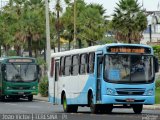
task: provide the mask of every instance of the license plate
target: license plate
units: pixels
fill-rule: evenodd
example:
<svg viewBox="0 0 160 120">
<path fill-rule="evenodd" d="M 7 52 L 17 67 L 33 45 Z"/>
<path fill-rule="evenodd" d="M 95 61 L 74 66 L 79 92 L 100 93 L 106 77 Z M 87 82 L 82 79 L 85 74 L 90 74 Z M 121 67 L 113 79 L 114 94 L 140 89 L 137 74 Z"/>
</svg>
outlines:
<svg viewBox="0 0 160 120">
<path fill-rule="evenodd" d="M 18 92 L 18 94 L 24 94 L 24 92 Z"/>
<path fill-rule="evenodd" d="M 126 102 L 134 102 L 136 100 L 132 99 L 128 98 L 130 99 L 126 99 Z"/>
</svg>

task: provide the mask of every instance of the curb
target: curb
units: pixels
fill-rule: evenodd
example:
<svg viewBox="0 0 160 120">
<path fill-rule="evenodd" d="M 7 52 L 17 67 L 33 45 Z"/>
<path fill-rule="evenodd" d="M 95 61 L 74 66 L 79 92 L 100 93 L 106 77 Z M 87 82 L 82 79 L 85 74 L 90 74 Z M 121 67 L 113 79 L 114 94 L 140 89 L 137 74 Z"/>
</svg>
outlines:
<svg viewBox="0 0 160 120">
<path fill-rule="evenodd" d="M 157 105 L 144 105 L 143 109 L 144 107 L 144 109 L 153 110 L 160 110 L 160 105 L 159 104 Z"/>
<path fill-rule="evenodd" d="M 49 102 L 48 97 L 41 97 L 40 95 L 36 95 L 32 97 L 34 98 L 32 99 L 42 101 Z"/>
</svg>

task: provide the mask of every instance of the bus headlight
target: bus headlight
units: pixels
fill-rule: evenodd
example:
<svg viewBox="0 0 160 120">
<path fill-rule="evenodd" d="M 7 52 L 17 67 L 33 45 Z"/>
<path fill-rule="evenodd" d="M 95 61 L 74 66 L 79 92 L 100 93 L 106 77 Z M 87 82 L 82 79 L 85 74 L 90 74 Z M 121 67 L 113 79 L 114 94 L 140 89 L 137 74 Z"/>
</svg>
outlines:
<svg viewBox="0 0 160 120">
<path fill-rule="evenodd" d="M 8 90 L 11 88 L 8 86 L 5 88 Z"/>
<path fill-rule="evenodd" d="M 32 89 L 36 89 L 36 86 L 33 86 Z"/>
<path fill-rule="evenodd" d="M 152 89 L 148 89 L 150 90 L 147 90 L 145 95 L 149 95 L 150 96 L 154 94 L 154 90 Z"/>
<path fill-rule="evenodd" d="M 111 89 L 112 88 L 107 88 L 107 95 L 115 95 L 115 90 Z"/>
</svg>

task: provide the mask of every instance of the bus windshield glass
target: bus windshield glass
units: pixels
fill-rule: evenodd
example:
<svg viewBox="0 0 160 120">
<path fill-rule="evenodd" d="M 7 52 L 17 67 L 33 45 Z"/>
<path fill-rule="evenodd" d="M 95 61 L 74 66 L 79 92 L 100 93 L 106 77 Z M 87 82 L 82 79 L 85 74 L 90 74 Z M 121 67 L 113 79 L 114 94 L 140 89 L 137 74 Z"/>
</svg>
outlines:
<svg viewBox="0 0 160 120">
<path fill-rule="evenodd" d="M 37 76 L 37 69 L 36 65 L 28 63 L 29 64 L 20 64 L 10 63 L 12 64 L 7 64 L 6 67 L 6 79 L 7 81 L 22 82 L 27 82 L 36 80 Z"/>
<path fill-rule="evenodd" d="M 119 55 L 115 54 L 117 55 L 106 55 L 105 58 L 104 76 L 105 80 L 106 80 L 109 82 L 126 83 L 145 83 L 152 82 L 154 77 L 153 68 L 153 56 L 141 55 L 125 55 L 123 54 Z"/>
</svg>

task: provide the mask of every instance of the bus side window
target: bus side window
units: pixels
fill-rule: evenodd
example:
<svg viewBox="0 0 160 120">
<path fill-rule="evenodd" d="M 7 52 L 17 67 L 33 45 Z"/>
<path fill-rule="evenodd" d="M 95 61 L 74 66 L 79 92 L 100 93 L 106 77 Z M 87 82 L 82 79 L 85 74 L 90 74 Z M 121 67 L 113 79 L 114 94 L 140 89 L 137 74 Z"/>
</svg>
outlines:
<svg viewBox="0 0 160 120">
<path fill-rule="evenodd" d="M 80 57 L 80 74 L 84 74 L 87 73 L 87 68 L 88 64 L 87 66 L 88 62 L 88 54 L 84 53 L 86 54 L 81 54 Z"/>
<path fill-rule="evenodd" d="M 71 74 L 74 75 L 78 75 L 79 71 L 79 55 L 73 55 L 72 58 L 72 69 Z"/>
<path fill-rule="evenodd" d="M 93 73 L 94 71 L 94 67 L 95 57 L 95 53 L 90 53 L 89 56 L 89 65 L 88 68 L 89 66 L 88 70 L 89 68 L 88 72 L 90 73 Z"/>
<path fill-rule="evenodd" d="M 71 71 L 71 56 L 67 56 L 66 55 L 65 60 L 64 64 L 65 62 L 64 74 L 65 76 L 69 76 Z"/>
<path fill-rule="evenodd" d="M 61 57 L 60 59 L 60 63 L 59 76 L 60 76 L 64 75 L 64 57 Z"/>
</svg>

